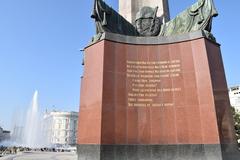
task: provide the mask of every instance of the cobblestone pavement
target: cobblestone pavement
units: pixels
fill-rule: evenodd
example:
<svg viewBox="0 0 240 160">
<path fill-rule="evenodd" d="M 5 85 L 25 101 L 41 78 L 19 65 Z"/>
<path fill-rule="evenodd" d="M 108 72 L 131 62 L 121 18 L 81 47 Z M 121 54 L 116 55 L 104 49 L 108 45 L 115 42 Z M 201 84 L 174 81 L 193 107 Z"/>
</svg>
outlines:
<svg viewBox="0 0 240 160">
<path fill-rule="evenodd" d="M 0 158 L 0 160 L 77 160 L 77 156 L 76 153 L 67 153 L 51 152 L 31 152 L 27 153 L 23 153 L 19 155 L 16 155 L 4 157 Z"/>
</svg>

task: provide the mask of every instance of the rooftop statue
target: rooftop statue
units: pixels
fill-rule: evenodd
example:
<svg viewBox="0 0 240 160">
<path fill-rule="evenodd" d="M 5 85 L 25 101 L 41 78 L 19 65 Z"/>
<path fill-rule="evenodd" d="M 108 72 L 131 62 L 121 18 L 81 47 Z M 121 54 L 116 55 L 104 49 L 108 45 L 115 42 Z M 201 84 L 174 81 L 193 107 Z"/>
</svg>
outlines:
<svg viewBox="0 0 240 160">
<path fill-rule="evenodd" d="M 94 6 L 93 13 L 91 17 L 95 19 L 96 27 L 96 34 L 93 39 L 93 42 L 97 41 L 101 39 L 101 35 L 105 32 L 115 33 L 118 34 L 130 36 L 168 36 L 186 33 L 193 32 L 199 30 L 204 30 L 214 41 L 214 37 L 211 34 L 212 18 L 218 15 L 218 14 L 215 8 L 213 0 L 199 0 L 194 4 L 184 11 L 178 15 L 173 19 L 166 23 L 162 17 L 157 17 L 158 7 L 154 8 L 148 7 L 144 7 L 137 13 L 136 17 L 135 24 L 131 24 L 118 13 L 104 2 L 103 0 L 94 0 Z"/>
</svg>

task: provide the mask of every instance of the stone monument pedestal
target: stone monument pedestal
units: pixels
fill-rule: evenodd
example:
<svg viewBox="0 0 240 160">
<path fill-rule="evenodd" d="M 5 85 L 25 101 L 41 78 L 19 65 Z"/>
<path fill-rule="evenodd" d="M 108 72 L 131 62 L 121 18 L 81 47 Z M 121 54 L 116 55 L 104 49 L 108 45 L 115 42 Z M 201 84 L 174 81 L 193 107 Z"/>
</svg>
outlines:
<svg viewBox="0 0 240 160">
<path fill-rule="evenodd" d="M 85 66 L 84 75 L 81 84 L 81 95 L 78 137 L 78 150 L 79 160 L 181 160 L 236 160 L 237 148 L 233 124 L 228 95 L 228 91 L 220 49 L 220 45 L 207 39 L 203 31 L 169 37 L 151 37 L 147 38 L 123 36 L 110 33 L 106 33 L 102 36 L 102 40 L 85 48 Z"/>
</svg>

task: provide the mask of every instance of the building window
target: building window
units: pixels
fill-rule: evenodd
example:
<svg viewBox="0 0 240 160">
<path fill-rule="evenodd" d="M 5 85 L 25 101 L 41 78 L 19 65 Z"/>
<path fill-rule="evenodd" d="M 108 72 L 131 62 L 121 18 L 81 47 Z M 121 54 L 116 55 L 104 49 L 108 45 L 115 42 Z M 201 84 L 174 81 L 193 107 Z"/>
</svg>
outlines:
<svg viewBox="0 0 240 160">
<path fill-rule="evenodd" d="M 234 87 L 230 90 L 233 91 L 239 90 L 239 87 Z"/>
</svg>

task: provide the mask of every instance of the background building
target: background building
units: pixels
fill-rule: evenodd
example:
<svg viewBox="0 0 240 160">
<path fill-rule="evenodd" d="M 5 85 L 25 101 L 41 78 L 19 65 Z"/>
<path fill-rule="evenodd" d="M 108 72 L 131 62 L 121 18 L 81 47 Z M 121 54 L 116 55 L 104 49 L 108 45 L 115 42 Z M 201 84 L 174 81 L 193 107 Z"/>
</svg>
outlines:
<svg viewBox="0 0 240 160">
<path fill-rule="evenodd" d="M 240 111 L 240 85 L 236 86 L 234 86 L 229 88 L 229 94 L 231 106 L 233 106 L 239 113 Z"/>
<path fill-rule="evenodd" d="M 10 138 L 10 131 L 6 131 L 2 129 L 4 128 L 0 127 L 0 142 L 5 140 L 9 140 Z"/>
<path fill-rule="evenodd" d="M 77 136 L 78 116 L 78 112 L 61 112 L 54 111 L 50 112 L 46 112 L 44 116 L 44 133 L 46 134 L 45 137 L 47 137 L 49 143 L 53 145 L 76 145 Z"/>
</svg>

